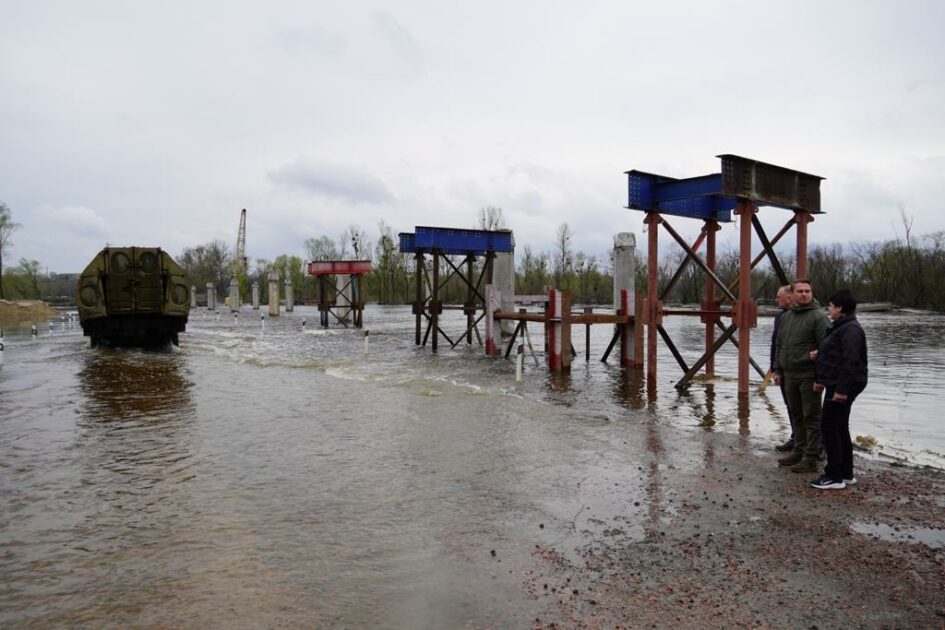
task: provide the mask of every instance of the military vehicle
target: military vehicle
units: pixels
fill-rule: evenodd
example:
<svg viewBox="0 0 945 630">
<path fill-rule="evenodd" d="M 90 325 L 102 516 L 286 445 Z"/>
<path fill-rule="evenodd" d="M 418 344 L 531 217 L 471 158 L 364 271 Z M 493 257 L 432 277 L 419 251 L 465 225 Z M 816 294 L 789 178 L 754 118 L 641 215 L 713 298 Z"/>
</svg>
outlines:
<svg viewBox="0 0 945 630">
<path fill-rule="evenodd" d="M 77 293 L 77 304 L 80 323 L 86 336 L 91 337 L 91 346 L 105 345 L 121 347 L 179 345 L 178 334 L 185 330 L 189 312 L 191 295 L 182 270 L 168 254 L 155 247 L 107 247 L 95 256 L 79 277 Z"/>
</svg>

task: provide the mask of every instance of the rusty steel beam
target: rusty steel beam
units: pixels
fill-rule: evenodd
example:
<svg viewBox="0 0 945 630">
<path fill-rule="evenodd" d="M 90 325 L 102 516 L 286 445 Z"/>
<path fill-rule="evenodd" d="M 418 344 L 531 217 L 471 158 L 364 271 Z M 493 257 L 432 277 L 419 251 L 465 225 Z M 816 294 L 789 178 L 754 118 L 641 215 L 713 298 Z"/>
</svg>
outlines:
<svg viewBox="0 0 945 630">
<path fill-rule="evenodd" d="M 678 389 L 685 387 L 692 379 L 697 372 L 704 366 L 706 361 L 719 350 L 723 344 L 737 331 L 737 327 L 733 324 L 716 340 L 711 349 L 704 354 L 684 375 L 674 386 Z"/>
<path fill-rule="evenodd" d="M 720 228 L 718 221 L 709 219 L 704 222 L 703 231 L 707 234 L 706 253 L 706 267 L 714 274 L 716 270 L 717 255 L 716 244 L 716 233 Z M 705 291 L 705 299 L 702 307 L 706 310 L 717 310 L 721 302 L 715 301 L 715 282 L 710 278 L 706 276 Z M 714 343 L 714 327 L 707 317 L 718 321 L 717 316 L 706 314 L 701 318 L 705 324 L 705 351 L 711 348 Z M 714 356 L 710 356 L 705 366 L 705 374 L 710 377 L 714 376 L 715 370 Z"/>
<path fill-rule="evenodd" d="M 772 267 L 783 286 L 788 283 L 786 276 L 776 255 L 770 242 L 756 213 L 752 217 L 752 223 L 763 247 L 763 253 L 767 255 Z"/>
<path fill-rule="evenodd" d="M 814 218 L 810 213 L 798 210 L 795 214 L 795 219 L 797 224 L 796 243 L 796 278 L 808 278 L 808 258 L 807 254 L 808 244 L 808 223 L 813 222 Z"/>
<path fill-rule="evenodd" d="M 750 331 L 755 324 L 752 315 L 753 300 L 751 296 L 751 261 L 752 217 L 758 211 L 756 206 L 749 200 L 740 200 L 736 212 L 740 217 L 739 227 L 740 231 L 740 256 L 738 301 L 735 307 L 737 322 L 739 327 L 738 368 L 738 391 L 740 395 L 748 395 L 749 389 Z"/>
<path fill-rule="evenodd" d="M 763 379 L 766 375 L 766 373 L 759 365 L 754 359 L 749 356 L 750 364 Z M 736 348 L 739 348 L 739 343 L 735 338 L 729 339 Z M 717 322 L 717 326 L 722 330 L 726 330 L 724 326 L 721 322 Z"/>
<path fill-rule="evenodd" d="M 796 222 L 795 217 L 791 217 L 774 238 L 769 242 L 772 249 Z M 751 267 L 753 270 L 759 262 L 768 254 L 764 250 L 752 260 Z M 737 278 L 728 286 L 729 292 L 734 292 L 738 285 L 739 280 Z"/>
<path fill-rule="evenodd" d="M 664 300 L 669 294 L 675 286 L 688 266 L 692 259 L 692 255 L 688 252 L 698 252 L 706 235 L 705 231 L 701 231 L 699 236 L 696 241 L 687 252 L 687 255 L 682 262 L 672 278 L 662 292 L 660 296 L 660 300 Z"/>
<path fill-rule="evenodd" d="M 657 326 L 657 330 L 675 358 L 685 374 L 689 369 L 684 359 L 674 344 L 663 326 Z"/>
<path fill-rule="evenodd" d="M 659 225 L 663 220 L 658 212 L 647 212 L 644 223 L 648 226 L 647 296 L 645 312 L 645 317 L 647 329 L 647 360 L 646 371 L 648 383 L 655 387 L 657 372 L 657 335 L 656 326 L 660 325 L 662 316 L 660 300 L 658 294 L 658 241 Z"/>
<path fill-rule="evenodd" d="M 662 222 L 663 226 L 684 250 L 691 255 L 694 262 L 728 295 L 730 299 L 734 301 L 735 297 L 713 271 L 708 268 L 707 266 L 697 254 L 688 249 L 688 245 L 676 231 L 664 220 Z"/>
</svg>

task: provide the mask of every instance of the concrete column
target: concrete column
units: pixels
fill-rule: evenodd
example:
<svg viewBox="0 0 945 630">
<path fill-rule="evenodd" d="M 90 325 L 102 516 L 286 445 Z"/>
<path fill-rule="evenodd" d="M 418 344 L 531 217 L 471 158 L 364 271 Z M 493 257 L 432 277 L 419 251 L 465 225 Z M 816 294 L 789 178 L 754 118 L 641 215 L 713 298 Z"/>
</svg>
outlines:
<svg viewBox="0 0 945 630">
<path fill-rule="evenodd" d="M 260 290 L 258 281 L 254 281 L 252 285 L 252 306 L 253 310 L 259 310 L 260 306 Z"/>
<path fill-rule="evenodd" d="M 625 314 L 635 316 L 634 306 L 636 301 L 635 286 L 635 234 L 627 232 L 622 232 L 614 235 L 613 264 L 614 283 L 613 287 L 615 311 L 625 308 Z M 637 343 L 636 326 L 643 324 L 635 320 L 633 324 L 628 324 L 622 332 L 621 351 L 621 360 L 624 365 L 634 365 L 637 352 L 636 343 Z"/>
<path fill-rule="evenodd" d="M 508 253 L 501 252 L 496 254 L 494 265 L 494 271 L 493 286 L 500 292 L 501 298 L 499 306 L 503 312 L 510 313 L 515 311 L 515 307 L 513 297 L 515 293 L 514 247 L 513 251 Z M 510 336 L 514 333 L 516 322 L 509 320 L 501 320 L 501 330 L 503 335 Z"/>
<path fill-rule="evenodd" d="M 196 286 L 192 285 L 190 288 L 191 292 L 191 300 L 190 304 L 192 309 L 195 309 L 197 306 L 197 293 Z"/>
<path fill-rule="evenodd" d="M 270 317 L 279 317 L 280 311 L 279 301 L 280 297 L 279 293 L 278 276 L 277 272 L 270 272 L 268 277 L 269 279 L 269 311 Z"/>
<path fill-rule="evenodd" d="M 286 312 L 292 312 L 294 309 L 294 293 L 292 284 L 291 280 L 288 276 L 285 280 L 285 288 Z"/>
<path fill-rule="evenodd" d="M 206 301 L 208 310 L 214 310 L 216 307 L 216 297 L 214 284 L 211 282 L 206 283 Z"/>
<path fill-rule="evenodd" d="M 235 278 L 231 280 L 229 287 L 229 299 L 231 311 L 239 311 L 240 308 L 239 281 Z"/>
<path fill-rule="evenodd" d="M 485 314 L 484 318 L 485 338 L 485 352 L 487 356 L 494 357 L 501 356 L 501 332 L 494 319 L 493 315 L 495 308 L 499 306 L 495 288 L 491 285 L 486 285 L 485 290 Z"/>
</svg>

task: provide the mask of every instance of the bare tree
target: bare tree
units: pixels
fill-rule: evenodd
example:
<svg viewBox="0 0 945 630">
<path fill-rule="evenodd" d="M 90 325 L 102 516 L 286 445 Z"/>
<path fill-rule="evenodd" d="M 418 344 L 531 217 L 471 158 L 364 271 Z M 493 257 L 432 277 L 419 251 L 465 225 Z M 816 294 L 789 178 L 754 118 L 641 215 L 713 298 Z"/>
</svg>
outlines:
<svg viewBox="0 0 945 630">
<path fill-rule="evenodd" d="M 365 232 L 356 224 L 350 224 L 342 234 L 341 255 L 345 256 L 347 252 L 347 246 L 350 245 L 353 251 L 354 258 L 358 260 L 365 260 L 370 258 L 371 248 Z"/>
<path fill-rule="evenodd" d="M 905 236 L 906 246 L 910 248 L 912 247 L 911 234 L 914 217 L 908 215 L 904 204 L 900 203 L 898 207 L 898 212 L 905 231 Z"/>
<path fill-rule="evenodd" d="M 21 226 L 17 223 L 13 222 L 12 218 L 12 214 L 8 206 L 4 203 L 0 201 L 0 299 L 4 299 L 3 284 L 3 255 L 6 249 L 11 243 L 10 239 L 13 232 Z"/>
<path fill-rule="evenodd" d="M 334 241 L 329 237 L 325 235 L 318 238 L 310 238 L 305 240 L 305 248 L 309 260 L 335 260 L 339 258 L 339 254 Z"/>
<path fill-rule="evenodd" d="M 558 227 L 556 235 L 555 248 L 554 256 L 552 260 L 552 273 L 555 283 L 558 288 L 565 288 L 562 283 L 569 278 L 573 265 L 573 253 L 571 245 L 573 234 L 567 222 L 565 222 Z"/>
<path fill-rule="evenodd" d="M 502 208 L 494 206 L 487 206 L 479 210 L 478 217 L 478 229 L 485 230 L 502 230 L 506 229 Z"/>
</svg>

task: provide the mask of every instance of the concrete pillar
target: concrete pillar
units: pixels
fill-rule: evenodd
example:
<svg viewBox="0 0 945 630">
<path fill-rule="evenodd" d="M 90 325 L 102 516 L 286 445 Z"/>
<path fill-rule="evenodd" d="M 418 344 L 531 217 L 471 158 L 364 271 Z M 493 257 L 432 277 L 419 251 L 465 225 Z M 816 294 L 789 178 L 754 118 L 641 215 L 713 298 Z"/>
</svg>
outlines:
<svg viewBox="0 0 945 630">
<path fill-rule="evenodd" d="M 276 272 L 270 272 L 268 277 L 269 279 L 269 311 L 270 317 L 279 317 L 280 313 L 278 275 Z"/>
<path fill-rule="evenodd" d="M 493 286 L 500 292 L 501 298 L 499 307 L 503 312 L 510 313 L 515 311 L 515 307 L 513 297 L 515 293 L 514 246 L 513 251 L 508 253 L 502 252 L 496 254 L 494 265 L 494 271 Z M 514 333 L 516 322 L 509 320 L 501 320 L 501 333 L 509 337 Z"/>
<path fill-rule="evenodd" d="M 635 286 L 635 234 L 627 232 L 622 232 L 614 235 L 613 264 L 613 279 L 614 307 L 615 311 L 625 308 L 625 314 L 634 316 L 636 299 Z M 637 352 L 636 343 L 637 343 L 636 326 L 642 326 L 642 322 L 635 321 L 626 326 L 622 332 L 621 351 L 621 360 L 624 365 L 634 365 Z"/>
<path fill-rule="evenodd" d="M 192 309 L 195 309 L 197 306 L 197 295 L 196 286 L 192 285 L 190 288 L 191 292 L 191 299 L 190 304 Z"/>
<path fill-rule="evenodd" d="M 260 306 L 260 290 L 258 281 L 254 281 L 252 285 L 252 306 L 253 310 L 259 310 Z"/>
<path fill-rule="evenodd" d="M 494 319 L 493 314 L 496 307 L 499 307 L 499 301 L 497 298 L 497 293 L 493 285 L 486 285 L 485 290 L 485 313 L 484 317 L 485 339 L 485 352 L 487 356 L 496 357 L 501 355 L 501 332 Z"/>
<path fill-rule="evenodd" d="M 286 312 L 292 312 L 294 309 L 294 292 L 290 277 L 286 277 L 285 282 L 285 288 Z"/>
<path fill-rule="evenodd" d="M 206 294 L 207 310 L 214 310 L 216 307 L 216 297 L 214 284 L 211 282 L 206 283 Z"/>
<path fill-rule="evenodd" d="M 240 307 L 239 281 L 235 278 L 231 280 L 229 287 L 229 302 L 231 311 L 239 311 Z"/>
</svg>

